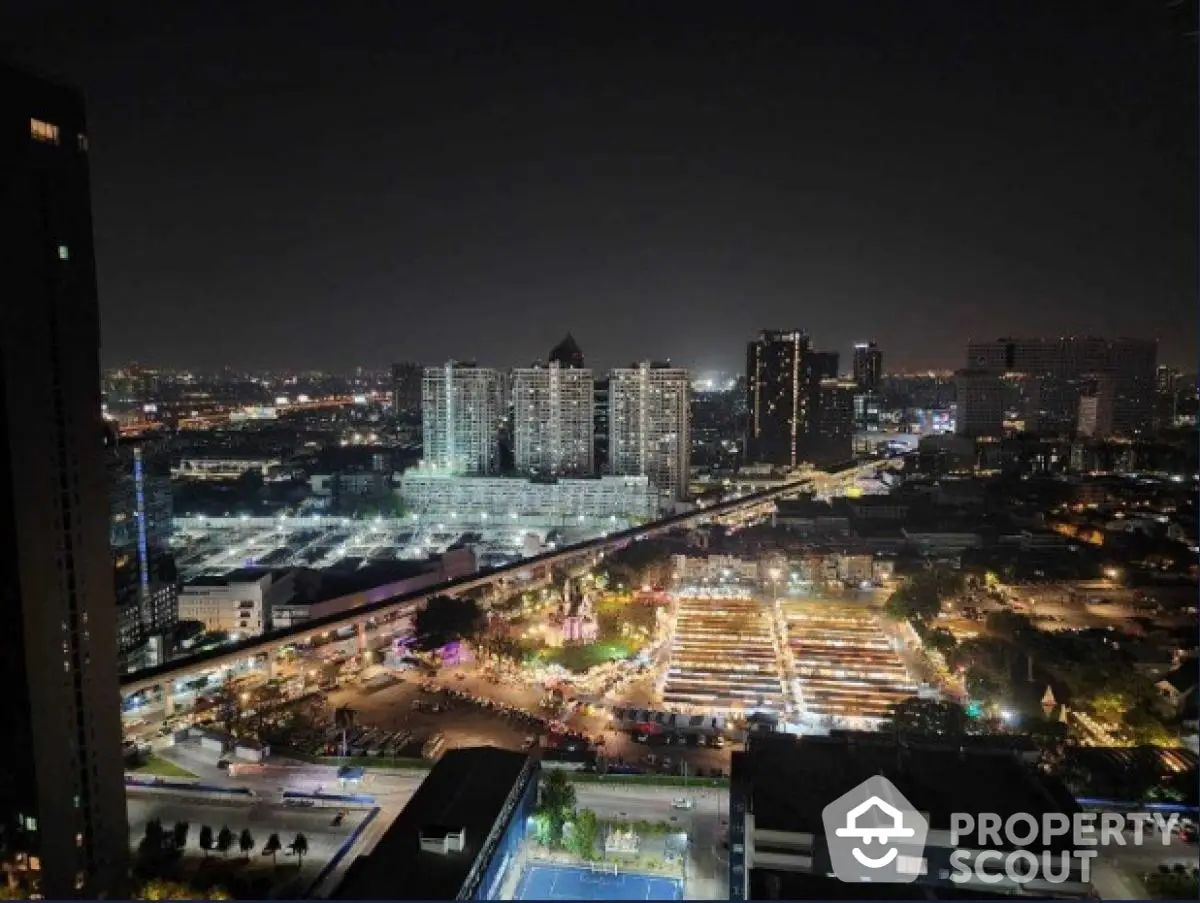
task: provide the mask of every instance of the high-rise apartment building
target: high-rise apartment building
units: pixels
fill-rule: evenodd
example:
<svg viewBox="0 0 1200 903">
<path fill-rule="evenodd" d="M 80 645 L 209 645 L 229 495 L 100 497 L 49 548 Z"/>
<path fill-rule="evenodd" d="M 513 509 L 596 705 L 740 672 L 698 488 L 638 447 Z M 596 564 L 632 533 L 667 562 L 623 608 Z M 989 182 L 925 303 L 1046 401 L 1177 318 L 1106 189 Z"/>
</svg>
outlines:
<svg viewBox="0 0 1200 903">
<path fill-rule="evenodd" d="M 665 503 L 686 498 L 690 464 L 690 378 L 687 370 L 664 364 L 645 363 L 612 370 L 609 381 L 609 469 L 613 475 L 645 475 L 658 490 Z"/>
<path fill-rule="evenodd" d="M 1002 433 L 1011 391 L 1003 373 L 981 370 L 964 370 L 957 374 L 956 434 L 974 438 L 1000 437 Z"/>
<path fill-rule="evenodd" d="M 1150 340 L 1124 338 L 1111 340 L 1093 337 L 1063 337 L 1059 338 L 1005 338 L 967 343 L 967 366 L 969 370 L 1021 375 L 1037 382 L 1037 387 L 1023 393 L 1024 406 L 1015 412 L 1019 420 L 1032 424 L 1041 432 L 1067 433 L 1077 427 L 1080 397 L 1094 391 L 1096 379 L 1104 377 L 1112 380 L 1115 404 L 1113 415 L 1114 428 L 1119 434 L 1131 435 L 1148 429 L 1153 419 L 1157 353 L 1157 343 Z"/>
<path fill-rule="evenodd" d="M 5 621 L 0 636 L 0 718 L 4 733 L 0 749 L 0 864 L 45 899 L 124 895 L 129 844 L 122 762 L 114 598 L 108 531 L 108 498 L 101 418 L 98 315 L 84 105 L 78 93 L 0 65 L 0 322 L 0 578 L 0 601 Z"/>
<path fill-rule="evenodd" d="M 423 454 L 425 465 L 454 474 L 486 474 L 496 472 L 499 462 L 499 429 L 503 398 L 501 376 L 496 370 L 452 361 L 442 366 L 425 368 L 422 389 Z"/>
<path fill-rule="evenodd" d="M 173 507 L 169 476 L 164 466 L 135 447 L 113 449 L 109 462 L 110 541 L 116 597 L 118 650 L 125 670 L 162 664 L 178 620 L 178 593 L 176 565 L 170 546 Z"/>
<path fill-rule="evenodd" d="M 596 473 L 609 473 L 609 381 L 606 377 L 594 381 L 593 402 L 594 413 L 593 418 L 593 465 Z"/>
<path fill-rule="evenodd" d="M 421 407 L 423 370 L 421 366 L 415 363 L 394 363 L 391 368 L 393 414 L 398 417 L 419 415 Z"/>
<path fill-rule="evenodd" d="M 838 353 L 815 351 L 807 332 L 766 330 L 748 344 L 746 384 L 747 406 L 746 461 L 794 467 L 804 463 L 831 463 L 843 461 L 849 456 L 850 443 L 824 435 L 820 427 L 821 380 L 838 380 Z"/>
<path fill-rule="evenodd" d="M 594 383 L 591 371 L 586 369 L 564 368 L 553 359 L 548 366 L 515 369 L 512 374 L 513 436 L 514 461 L 516 469 L 522 473 L 564 476 L 584 476 L 593 473 Z"/>
<path fill-rule="evenodd" d="M 875 342 L 855 343 L 853 361 L 853 378 L 859 389 L 865 392 L 878 392 L 882 375 L 882 354 Z"/>
</svg>

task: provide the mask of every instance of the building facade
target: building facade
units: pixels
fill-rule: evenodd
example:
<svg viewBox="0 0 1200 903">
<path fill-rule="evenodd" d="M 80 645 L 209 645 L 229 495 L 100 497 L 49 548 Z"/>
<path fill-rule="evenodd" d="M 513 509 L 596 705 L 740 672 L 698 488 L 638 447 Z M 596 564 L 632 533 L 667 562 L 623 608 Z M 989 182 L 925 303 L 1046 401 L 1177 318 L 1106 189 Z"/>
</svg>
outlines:
<svg viewBox="0 0 1200 903">
<path fill-rule="evenodd" d="M 793 468 L 803 463 L 828 464 L 849 458 L 852 436 L 832 441 L 821 427 L 822 380 L 837 381 L 838 357 L 836 353 L 814 351 L 809 335 L 799 330 L 783 331 L 767 330 L 747 346 L 747 405 L 746 460 L 753 463 L 763 463 Z"/>
<path fill-rule="evenodd" d="M 178 594 L 176 564 L 170 548 L 173 512 L 170 481 L 166 474 L 155 470 L 145 459 L 140 448 L 114 450 L 109 462 L 110 543 L 116 596 L 118 649 L 123 667 L 128 670 L 159 664 L 165 659 L 178 618 L 177 601 Z"/>
<path fill-rule="evenodd" d="M 405 506 L 424 520 L 441 519 L 466 524 L 498 524 L 510 521 L 520 523 L 538 522 L 547 525 L 564 525 L 582 520 L 590 527 L 602 522 L 627 523 L 651 518 L 658 510 L 658 495 L 647 476 L 605 476 L 586 478 L 531 479 L 515 477 L 459 477 L 428 469 L 416 468 L 405 472 L 400 479 L 400 490 Z"/>
<path fill-rule="evenodd" d="M 551 361 L 548 366 L 515 369 L 512 374 L 513 434 L 514 461 L 517 472 L 553 476 L 589 476 L 594 470 L 593 430 L 594 426 L 594 383 L 591 370 L 562 367 L 558 361 Z"/>
<path fill-rule="evenodd" d="M 194 578 L 182 587 L 178 602 L 180 620 L 201 622 L 208 631 L 225 631 L 245 637 L 256 636 L 271 629 L 272 609 L 277 605 L 285 605 L 295 595 L 295 572 L 287 569 L 277 570 L 247 568 L 237 570 L 223 576 Z"/>
<path fill-rule="evenodd" d="M 497 370 L 451 361 L 442 366 L 425 368 L 422 389 L 423 453 L 425 464 L 451 473 L 464 474 L 492 474 L 499 466 L 499 426 L 502 407 L 502 381 Z"/>
<path fill-rule="evenodd" d="M 882 378 L 882 354 L 875 342 L 855 343 L 853 361 L 853 379 L 859 389 L 865 392 L 875 392 L 879 390 Z"/>
<path fill-rule="evenodd" d="M 392 391 L 391 396 L 394 415 L 398 417 L 419 417 L 421 413 L 423 369 L 418 363 L 394 363 L 391 368 Z"/>
<path fill-rule="evenodd" d="M 975 370 L 964 370 L 957 375 L 956 434 L 973 438 L 996 437 L 1002 435 L 1009 391 L 1003 374 L 991 371 Z"/>
<path fill-rule="evenodd" d="M 126 895 L 129 838 L 123 780 L 114 597 L 108 532 L 108 499 L 100 400 L 99 332 L 84 105 L 78 93 L 0 65 L 0 285 L 0 421 L 5 431 L 0 447 L 0 587 L 5 623 L 0 639 L 0 717 L 5 733 L 0 749 L 0 862 L 28 891 L 49 899 Z"/>
<path fill-rule="evenodd" d="M 1117 434 L 1131 436 L 1146 432 L 1153 424 L 1157 368 L 1157 343 L 1151 340 L 1126 338 L 1112 339 L 1073 336 L 1050 338 L 1004 338 L 986 341 L 970 341 L 967 348 L 967 368 L 973 371 L 1024 376 L 1035 383 L 1014 405 L 1016 417 L 1036 431 L 1067 434 L 1075 429 L 1078 421 L 1080 397 L 1095 393 L 1097 380 L 1108 380 L 1114 401 L 1113 428 Z"/>
<path fill-rule="evenodd" d="M 612 370 L 609 382 L 609 466 L 612 474 L 622 476 L 646 476 L 662 497 L 664 506 L 686 497 L 690 463 L 690 378 L 687 370 L 663 364 L 645 362 L 635 366 Z"/>
</svg>

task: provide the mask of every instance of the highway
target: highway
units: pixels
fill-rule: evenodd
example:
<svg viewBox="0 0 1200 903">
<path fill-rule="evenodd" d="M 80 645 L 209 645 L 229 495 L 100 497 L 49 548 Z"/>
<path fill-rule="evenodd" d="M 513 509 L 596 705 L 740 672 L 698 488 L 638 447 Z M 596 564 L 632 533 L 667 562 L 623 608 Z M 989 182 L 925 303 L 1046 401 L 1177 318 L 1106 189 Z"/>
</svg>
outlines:
<svg viewBox="0 0 1200 903">
<path fill-rule="evenodd" d="M 780 486 L 728 499 L 708 506 L 534 556 L 515 563 L 446 582 L 408 594 L 377 599 L 351 610 L 315 619 L 298 626 L 272 632 L 231 645 L 121 676 L 122 696 L 170 685 L 174 681 L 190 678 L 207 671 L 265 656 L 269 662 L 282 646 L 316 637 L 332 630 L 354 627 L 366 644 L 366 633 L 395 617 L 408 615 L 435 595 L 459 594 L 540 572 L 675 530 L 728 519 L 736 520 L 744 512 L 810 489 L 828 493 L 831 486 L 844 486 L 866 474 L 889 466 L 889 462 L 874 462 L 834 474 L 813 471 Z"/>
</svg>

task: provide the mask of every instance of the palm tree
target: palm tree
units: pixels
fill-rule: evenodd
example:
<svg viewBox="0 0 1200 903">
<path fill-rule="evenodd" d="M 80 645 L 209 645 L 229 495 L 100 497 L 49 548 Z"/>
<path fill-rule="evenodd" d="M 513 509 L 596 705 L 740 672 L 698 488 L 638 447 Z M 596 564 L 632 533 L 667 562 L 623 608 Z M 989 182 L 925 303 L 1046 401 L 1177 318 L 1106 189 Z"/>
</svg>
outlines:
<svg viewBox="0 0 1200 903">
<path fill-rule="evenodd" d="M 239 838 L 239 847 L 244 856 L 248 859 L 250 852 L 255 848 L 255 840 L 249 828 L 244 828 L 241 832 Z"/>
<path fill-rule="evenodd" d="M 281 839 L 278 833 L 271 833 L 261 852 L 265 855 L 271 855 L 273 859 L 273 864 L 277 866 L 277 854 L 282 847 Z"/>
<path fill-rule="evenodd" d="M 304 833 L 297 833 L 290 847 L 299 860 L 300 868 L 303 863 L 303 857 L 308 853 L 308 842 Z"/>
<path fill-rule="evenodd" d="M 212 828 L 207 825 L 202 825 L 199 834 L 198 843 L 206 858 L 214 845 L 214 837 Z"/>
<path fill-rule="evenodd" d="M 232 831 L 226 826 L 222 826 L 217 836 L 216 844 L 217 848 L 222 854 L 227 856 L 228 851 L 232 847 L 234 839 Z"/>
</svg>

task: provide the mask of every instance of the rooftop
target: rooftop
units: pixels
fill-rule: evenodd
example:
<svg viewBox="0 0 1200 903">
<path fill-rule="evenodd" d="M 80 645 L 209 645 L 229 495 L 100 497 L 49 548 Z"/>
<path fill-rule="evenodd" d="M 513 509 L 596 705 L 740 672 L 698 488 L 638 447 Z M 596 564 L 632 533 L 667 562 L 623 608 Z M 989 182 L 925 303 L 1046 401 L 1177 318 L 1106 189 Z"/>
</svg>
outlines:
<svg viewBox="0 0 1200 903">
<path fill-rule="evenodd" d="M 847 738 L 804 737 L 770 734 L 754 740 L 747 752 L 733 753 L 733 781 L 750 783 L 756 828 L 823 835 L 822 808 L 873 775 L 882 775 L 892 781 L 909 802 L 927 815 L 931 829 L 949 830 L 951 813 L 964 810 L 999 813 L 1003 819 L 1020 811 L 1040 818 L 1041 813 L 1073 811 L 1073 802 L 1064 790 L 1039 780 L 1013 754 L 947 746 L 898 747 L 895 743 L 859 743 Z"/>
<path fill-rule="evenodd" d="M 403 900 L 408 899 L 457 900 L 500 813 L 531 760 L 524 754 L 491 747 L 473 747 L 450 750 L 440 759 L 369 855 L 355 860 L 335 896 L 339 899 Z M 465 832 L 462 852 L 440 853 L 421 849 L 421 835 L 436 825 Z"/>
</svg>

